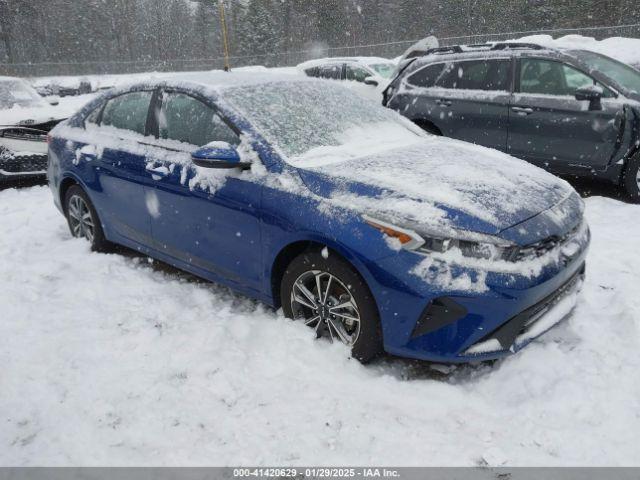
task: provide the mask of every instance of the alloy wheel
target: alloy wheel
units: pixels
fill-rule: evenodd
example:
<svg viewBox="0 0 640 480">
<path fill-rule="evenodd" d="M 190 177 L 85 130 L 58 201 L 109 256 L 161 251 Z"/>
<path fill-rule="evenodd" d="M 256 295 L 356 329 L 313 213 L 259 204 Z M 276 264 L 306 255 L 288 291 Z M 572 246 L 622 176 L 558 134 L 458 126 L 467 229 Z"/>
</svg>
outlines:
<svg viewBox="0 0 640 480">
<path fill-rule="evenodd" d="M 357 340 L 360 332 L 360 315 L 358 307 L 353 297 L 346 286 L 336 277 L 330 273 L 318 270 L 311 270 L 300 275 L 294 283 L 291 293 L 291 308 L 295 319 L 303 320 L 306 325 L 314 329 L 318 337 L 322 336 L 327 333 L 332 342 L 336 338 L 348 346 L 353 346 Z"/>
<path fill-rule="evenodd" d="M 82 238 L 86 238 L 89 242 L 93 243 L 95 232 L 95 226 L 89 207 L 83 198 L 78 195 L 74 195 L 70 197 L 68 205 L 68 214 L 72 233 L 75 237 Z"/>
</svg>

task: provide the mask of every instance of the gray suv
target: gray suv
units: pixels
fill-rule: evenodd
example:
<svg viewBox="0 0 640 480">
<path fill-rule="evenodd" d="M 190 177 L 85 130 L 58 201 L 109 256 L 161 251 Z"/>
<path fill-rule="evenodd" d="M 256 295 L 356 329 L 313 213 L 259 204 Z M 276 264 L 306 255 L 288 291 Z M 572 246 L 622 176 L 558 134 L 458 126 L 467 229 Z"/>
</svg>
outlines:
<svg viewBox="0 0 640 480">
<path fill-rule="evenodd" d="M 383 104 L 401 113 L 431 133 L 448 136 L 503 151 L 559 174 L 567 174 L 602 178 L 618 184 L 636 201 L 640 200 L 640 71 L 606 56 L 588 51 L 552 49 L 533 44 L 515 43 L 493 43 L 478 45 L 442 47 L 429 50 L 422 56 L 404 62 L 385 91 Z"/>
</svg>

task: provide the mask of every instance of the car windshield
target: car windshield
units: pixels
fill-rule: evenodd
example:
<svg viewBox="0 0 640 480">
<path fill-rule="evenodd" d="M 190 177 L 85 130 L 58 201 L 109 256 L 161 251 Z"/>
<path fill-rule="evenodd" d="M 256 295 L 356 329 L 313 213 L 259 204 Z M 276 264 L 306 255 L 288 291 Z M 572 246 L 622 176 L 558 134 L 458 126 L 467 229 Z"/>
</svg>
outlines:
<svg viewBox="0 0 640 480">
<path fill-rule="evenodd" d="M 395 66 L 391 64 L 372 64 L 368 66 L 373 69 L 377 74 L 384 78 L 390 78 L 395 69 Z"/>
<path fill-rule="evenodd" d="M 606 56 L 593 52 L 580 50 L 573 52 L 579 59 L 587 64 L 591 70 L 595 70 L 610 78 L 630 93 L 640 94 L 640 72 L 629 66 L 623 63 Z"/>
<path fill-rule="evenodd" d="M 9 109 L 15 106 L 24 107 L 36 107 L 42 105 L 42 99 L 35 90 L 20 80 L 5 80 L 0 82 L 0 109 Z"/>
<path fill-rule="evenodd" d="M 309 159 L 318 160 L 319 156 L 331 157 L 333 162 L 364 155 L 373 149 L 397 146 L 400 142 L 409 143 L 423 137 L 420 130 L 412 128 L 410 123 L 396 113 L 360 96 L 344 87 L 326 81 L 314 80 L 271 83 L 231 88 L 225 91 L 227 100 L 246 117 L 261 134 L 284 154 L 288 162 L 297 166 L 309 166 Z"/>
</svg>

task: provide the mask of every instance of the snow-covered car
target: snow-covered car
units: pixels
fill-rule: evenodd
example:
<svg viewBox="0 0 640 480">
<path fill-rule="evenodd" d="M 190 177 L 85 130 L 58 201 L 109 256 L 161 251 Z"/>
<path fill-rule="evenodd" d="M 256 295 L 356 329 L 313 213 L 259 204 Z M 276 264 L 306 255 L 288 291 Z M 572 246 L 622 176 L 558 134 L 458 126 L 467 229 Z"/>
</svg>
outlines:
<svg viewBox="0 0 640 480">
<path fill-rule="evenodd" d="M 56 206 L 66 216 L 72 236 L 87 238 L 94 250 L 107 250 L 112 243 L 121 244 L 262 301 L 313 328 L 316 334 L 344 342 L 358 360 L 367 361 L 381 352 L 435 361 L 456 362 L 496 358 L 519 350 L 566 317 L 576 304 L 584 272 L 589 237 L 582 200 L 568 183 L 528 163 L 487 148 L 428 134 L 394 111 L 368 101 L 340 84 L 287 75 L 219 73 L 151 81 L 108 91 L 50 133 L 48 178 Z"/>
<path fill-rule="evenodd" d="M 41 97 L 31 86 L 21 79 L 10 77 L 0 77 L 0 182 L 9 179 L 14 180 L 23 177 L 42 177 L 46 174 L 47 158 L 46 134 L 61 120 L 54 107 L 55 99 L 50 103 Z"/>
<path fill-rule="evenodd" d="M 327 58 L 307 61 L 298 65 L 297 69 L 310 77 L 340 80 L 346 80 L 358 82 L 373 86 L 383 86 L 388 82 L 396 67 L 396 64 L 388 59 L 376 57 L 342 57 L 338 58 Z"/>
<path fill-rule="evenodd" d="M 79 77 L 45 77 L 32 80 L 32 85 L 39 94 L 44 97 L 51 96 L 58 96 L 63 97 L 85 95 L 93 92 L 93 87 L 90 79 Z"/>
</svg>

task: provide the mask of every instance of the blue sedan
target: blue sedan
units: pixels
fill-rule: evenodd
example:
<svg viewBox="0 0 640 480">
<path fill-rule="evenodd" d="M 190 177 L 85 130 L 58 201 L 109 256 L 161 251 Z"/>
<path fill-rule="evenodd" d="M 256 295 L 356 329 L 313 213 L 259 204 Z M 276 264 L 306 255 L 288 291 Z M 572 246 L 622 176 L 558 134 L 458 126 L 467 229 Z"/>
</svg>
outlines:
<svg viewBox="0 0 640 480">
<path fill-rule="evenodd" d="M 571 313 L 584 275 L 589 235 L 580 198 L 566 182 L 522 161 L 493 150 L 427 134 L 396 113 L 369 102 L 342 86 L 323 81 L 269 74 L 220 73 L 172 77 L 112 90 L 96 99 L 50 133 L 48 178 L 56 205 L 67 219 L 72 235 L 88 239 L 94 251 L 105 251 L 118 243 L 267 303 L 313 329 L 316 335 L 346 344 L 354 357 L 365 363 L 383 352 L 442 363 L 492 359 L 516 352 Z"/>
</svg>

